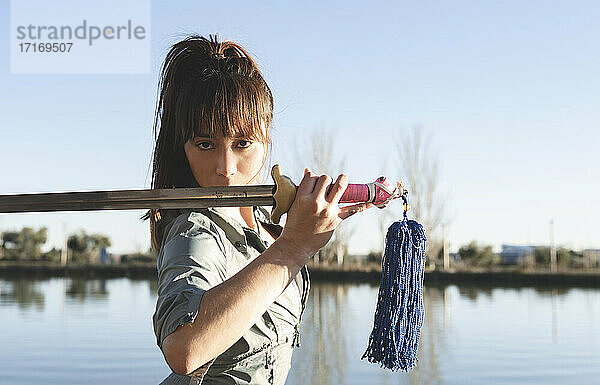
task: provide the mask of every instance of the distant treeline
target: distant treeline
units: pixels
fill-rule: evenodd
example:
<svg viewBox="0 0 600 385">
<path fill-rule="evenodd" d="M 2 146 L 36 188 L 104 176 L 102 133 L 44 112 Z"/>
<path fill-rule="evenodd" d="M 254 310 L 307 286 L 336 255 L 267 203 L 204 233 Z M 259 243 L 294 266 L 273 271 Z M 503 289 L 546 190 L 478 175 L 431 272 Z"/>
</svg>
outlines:
<svg viewBox="0 0 600 385">
<path fill-rule="evenodd" d="M 42 247 L 47 241 L 47 227 L 42 227 L 37 231 L 27 226 L 18 231 L 7 231 L 0 233 L 0 259 L 17 261 L 34 260 L 53 262 L 59 262 L 63 259 L 69 263 L 98 263 L 100 259 L 100 250 L 111 246 L 110 238 L 106 235 L 98 233 L 89 234 L 82 229 L 67 236 L 67 252 L 63 255 L 63 248 L 53 248 L 46 252 L 41 251 Z M 137 262 L 154 262 L 157 254 L 149 249 L 146 253 L 140 252 L 116 256 L 112 255 L 110 261 L 114 263 Z"/>
<path fill-rule="evenodd" d="M 479 245 L 475 242 L 472 242 L 467 245 L 460 247 L 457 254 L 459 261 L 468 265 L 485 267 L 507 263 L 501 258 L 501 254 L 493 253 L 491 245 Z M 537 246 L 532 248 L 532 251 L 523 256 L 516 264 L 531 266 L 540 266 L 545 267 L 550 266 L 551 251 L 550 247 L 544 246 Z M 583 253 L 561 247 L 556 248 L 556 262 L 559 267 L 570 268 L 577 268 L 582 267 L 585 263 Z"/>
<path fill-rule="evenodd" d="M 59 262 L 63 260 L 69 263 L 97 263 L 100 259 L 100 250 L 111 246 L 110 238 L 106 235 L 97 233 L 89 234 L 82 230 L 67 236 L 67 247 L 66 256 L 61 249 L 53 248 L 45 253 L 40 250 L 47 240 L 47 228 L 43 227 L 36 231 L 29 227 L 25 227 L 18 231 L 7 231 L 0 234 L 0 258 L 7 260 L 36 260 L 52 262 Z M 494 253 L 491 245 L 481 245 L 475 242 L 471 242 L 459 248 L 458 252 L 451 255 L 451 267 L 490 267 L 505 264 L 500 254 Z M 534 248 L 516 263 L 526 266 L 550 267 L 550 258 L 551 252 L 549 247 L 539 246 Z M 557 265 L 564 268 L 579 268 L 585 266 L 585 256 L 580 252 L 560 247 L 556 249 Z M 112 255 L 110 261 L 114 263 L 125 263 L 154 262 L 156 258 L 156 252 L 150 249 L 146 252 L 139 252 L 122 255 Z M 381 262 L 381 252 L 372 252 L 364 258 L 354 258 L 354 262 Z M 443 249 L 435 258 L 427 257 L 430 266 L 443 267 Z"/>
<path fill-rule="evenodd" d="M 526 253 L 516 261 L 508 261 L 503 259 L 501 253 L 494 253 L 491 245 L 481 245 L 474 241 L 466 245 L 461 246 L 457 253 L 450 254 L 450 266 L 456 268 L 483 267 L 491 267 L 509 264 L 518 265 L 525 267 L 550 267 L 551 251 L 550 247 L 544 246 L 539 246 L 531 247 L 531 252 Z M 595 267 L 596 261 L 589 263 L 583 253 L 562 247 L 556 249 L 557 264 L 560 268 L 580 268 L 590 264 L 586 267 Z M 433 259 L 431 255 L 427 257 L 429 266 L 443 267 L 443 251 L 441 248 L 439 252 Z M 367 256 L 367 260 L 371 262 L 381 262 L 381 253 L 371 253 Z"/>
</svg>

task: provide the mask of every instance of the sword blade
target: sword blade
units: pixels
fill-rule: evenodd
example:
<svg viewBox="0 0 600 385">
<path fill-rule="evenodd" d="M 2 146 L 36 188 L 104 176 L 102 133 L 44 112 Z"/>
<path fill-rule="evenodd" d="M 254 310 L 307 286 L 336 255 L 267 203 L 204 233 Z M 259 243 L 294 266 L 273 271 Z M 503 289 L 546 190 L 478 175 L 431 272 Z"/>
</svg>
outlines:
<svg viewBox="0 0 600 385">
<path fill-rule="evenodd" d="M 88 191 L 23 194 L 14 194 L 0 195 L 0 213 L 71 211 L 151 209 L 197 208 L 218 207 L 269 206 L 274 204 L 273 195 L 276 185 L 249 185 L 247 186 L 225 186 L 165 189 L 124 190 Z"/>
</svg>

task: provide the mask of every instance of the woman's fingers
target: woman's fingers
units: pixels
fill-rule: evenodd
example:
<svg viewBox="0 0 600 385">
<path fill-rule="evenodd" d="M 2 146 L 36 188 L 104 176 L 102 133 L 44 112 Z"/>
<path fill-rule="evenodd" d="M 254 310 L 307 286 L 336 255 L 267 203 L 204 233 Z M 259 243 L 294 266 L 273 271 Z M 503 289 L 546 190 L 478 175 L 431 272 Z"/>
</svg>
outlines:
<svg viewBox="0 0 600 385">
<path fill-rule="evenodd" d="M 325 199 L 330 203 L 338 203 L 346 189 L 348 185 L 348 177 L 344 174 L 340 174 L 335 182 L 328 191 Z"/>
<path fill-rule="evenodd" d="M 340 212 L 338 215 L 342 220 L 346 219 L 351 216 L 359 212 L 365 211 L 366 210 L 374 206 L 371 202 L 363 202 L 365 203 L 360 203 L 348 206 L 342 207 L 340 208 Z"/>
<path fill-rule="evenodd" d="M 316 182 L 313 193 L 317 194 L 315 195 L 317 196 L 321 196 L 324 200 L 327 187 L 331 184 L 331 180 L 333 179 L 327 175 L 321 175 Z"/>
<path fill-rule="evenodd" d="M 307 169 L 309 168 L 305 168 L 303 178 L 300 183 L 297 191 L 297 195 L 307 195 L 312 193 L 314 189 L 317 178 Z"/>
<path fill-rule="evenodd" d="M 294 202 L 288 213 L 286 223 L 280 238 L 289 240 L 314 254 L 317 250 L 325 245 L 330 240 L 333 233 L 341 221 L 358 212 L 363 211 L 373 206 L 373 203 L 360 203 L 344 207 L 339 207 L 339 201 L 347 187 L 347 177 L 341 174 L 333 184 L 331 178 L 326 175 L 318 176 L 305 169 L 303 178 L 299 185 Z"/>
</svg>

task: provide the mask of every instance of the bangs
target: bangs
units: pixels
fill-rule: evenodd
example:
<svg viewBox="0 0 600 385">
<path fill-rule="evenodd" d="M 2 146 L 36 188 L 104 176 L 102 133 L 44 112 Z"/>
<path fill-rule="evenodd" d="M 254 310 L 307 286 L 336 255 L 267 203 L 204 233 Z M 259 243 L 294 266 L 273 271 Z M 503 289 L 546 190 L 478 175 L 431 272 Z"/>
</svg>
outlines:
<svg viewBox="0 0 600 385">
<path fill-rule="evenodd" d="M 272 119 L 272 100 L 270 92 L 257 80 L 239 76 L 220 76 L 203 81 L 199 84 L 192 81 L 179 95 L 177 121 L 180 145 L 196 136 L 215 137 L 220 135 L 231 138 L 244 137 L 266 143 L 268 142 L 268 132 Z"/>
</svg>

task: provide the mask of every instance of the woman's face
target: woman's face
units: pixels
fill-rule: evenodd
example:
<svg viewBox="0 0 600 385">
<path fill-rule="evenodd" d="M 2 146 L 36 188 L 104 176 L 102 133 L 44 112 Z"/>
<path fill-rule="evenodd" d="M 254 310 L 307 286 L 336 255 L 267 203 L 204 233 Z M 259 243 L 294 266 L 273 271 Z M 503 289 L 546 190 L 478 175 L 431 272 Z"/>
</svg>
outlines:
<svg viewBox="0 0 600 385">
<path fill-rule="evenodd" d="M 266 149 L 262 142 L 248 138 L 232 138 L 219 136 L 217 137 L 195 137 L 184 144 L 184 149 L 193 174 L 199 185 L 204 187 L 254 184 L 258 183 L 259 173 L 264 161 Z"/>
</svg>

